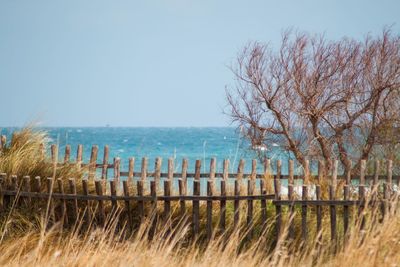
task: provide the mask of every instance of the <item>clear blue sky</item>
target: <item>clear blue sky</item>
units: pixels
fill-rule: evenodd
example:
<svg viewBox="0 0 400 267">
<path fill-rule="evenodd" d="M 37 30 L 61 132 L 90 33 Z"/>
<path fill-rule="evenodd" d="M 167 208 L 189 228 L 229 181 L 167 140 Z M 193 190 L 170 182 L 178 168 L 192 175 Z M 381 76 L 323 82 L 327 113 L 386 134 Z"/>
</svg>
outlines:
<svg viewBox="0 0 400 267">
<path fill-rule="evenodd" d="M 359 38 L 368 33 L 379 33 L 384 25 L 393 25 L 393 32 L 400 33 L 400 0 L 361 1 L 318 1 L 302 0 L 258 1 L 210 0 L 84 1 L 0 0 L 0 126 L 20 126 L 34 120 L 48 126 L 103 126 L 107 124 L 114 126 L 229 126 L 229 119 L 222 113 L 225 103 L 225 85 L 232 84 L 233 77 L 227 66 L 232 63 L 239 49 L 250 40 L 259 40 L 278 45 L 282 30 L 291 27 L 313 33 L 324 33 L 330 38 L 335 39 L 345 36 Z"/>
</svg>

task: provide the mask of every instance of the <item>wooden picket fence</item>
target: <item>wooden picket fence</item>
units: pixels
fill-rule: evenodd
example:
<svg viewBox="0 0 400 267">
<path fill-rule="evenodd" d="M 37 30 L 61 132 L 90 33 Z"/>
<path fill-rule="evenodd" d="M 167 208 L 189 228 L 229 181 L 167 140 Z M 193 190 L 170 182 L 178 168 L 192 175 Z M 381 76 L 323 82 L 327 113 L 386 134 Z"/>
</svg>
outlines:
<svg viewBox="0 0 400 267">
<path fill-rule="evenodd" d="M 168 173 L 161 172 L 161 157 L 155 160 L 154 171 L 148 171 L 148 159 L 143 157 L 140 172 L 134 172 L 134 158 L 130 158 L 127 171 L 120 171 L 120 158 L 115 158 L 112 163 L 108 163 L 109 149 L 105 146 L 102 164 L 97 161 L 98 147 L 93 145 L 89 163 L 82 163 L 82 145 L 78 146 L 76 162 L 72 163 L 70 159 L 71 146 L 66 146 L 64 162 L 57 161 L 58 149 L 54 144 L 51 148 L 51 162 L 55 167 L 67 164 L 76 164 L 81 167 L 87 166 L 88 176 L 82 180 L 45 178 L 28 176 L 20 177 L 10 174 L 0 173 L 0 209 L 3 211 L 46 200 L 50 203 L 50 213 L 54 221 L 61 221 L 66 226 L 74 224 L 82 213 L 87 224 L 105 226 L 110 215 L 122 212 L 121 221 L 127 224 L 127 229 L 133 230 L 148 217 L 161 218 L 167 222 L 171 220 L 174 212 L 180 217 L 186 216 L 192 225 L 192 236 L 197 238 L 203 230 L 209 240 L 217 233 L 224 233 L 227 228 L 227 202 L 233 202 L 233 229 L 240 227 L 242 206 L 246 207 L 246 231 L 250 237 L 256 237 L 253 232 L 256 222 L 265 225 L 268 220 L 274 222 L 277 240 L 282 236 L 284 226 L 288 225 L 288 238 L 295 239 L 294 223 L 283 224 L 285 215 L 289 219 L 284 222 L 289 222 L 299 213 L 301 217 L 301 239 L 305 241 L 309 238 L 310 219 L 308 213 L 312 207 L 316 212 L 316 231 L 321 232 L 324 206 L 329 207 L 330 232 L 331 240 L 337 240 L 338 209 L 342 210 L 344 233 L 349 231 L 352 206 L 356 208 L 358 220 L 365 221 L 364 211 L 376 207 L 382 212 L 382 217 L 386 216 L 392 204 L 397 200 L 398 196 L 393 180 L 399 181 L 399 177 L 392 174 L 392 161 L 387 161 L 385 174 L 381 175 L 380 161 L 376 161 L 373 175 L 366 175 L 366 161 L 361 162 L 359 174 L 353 177 L 350 172 L 338 176 L 338 161 L 334 159 L 332 173 L 326 174 L 323 161 L 318 163 L 318 175 L 312 176 L 307 163 L 302 174 L 294 175 L 294 161 L 288 161 L 288 175 L 282 175 L 282 163 L 279 159 L 275 163 L 276 169 L 273 174 L 270 160 L 264 161 L 264 173 L 257 173 L 257 160 L 252 160 L 251 173 L 244 173 L 244 160 L 240 159 L 236 173 L 229 173 L 229 160 L 223 160 L 223 173 L 216 172 L 216 159 L 210 159 L 210 172 L 201 173 L 201 160 L 196 160 L 194 173 L 188 173 L 188 161 L 183 159 L 181 173 L 174 173 L 174 159 L 168 159 Z M 205 229 L 201 229 L 201 203 L 206 203 Z M 328 184 L 329 198 L 323 199 L 321 184 Z M 288 179 L 287 194 L 282 194 L 281 179 Z M 275 210 L 274 214 L 267 213 L 267 205 L 273 205 Z M 110 168 L 114 169 L 114 177 L 108 179 L 107 174 Z M 158 205 L 163 204 L 162 215 L 157 215 Z M 261 211 L 254 213 L 254 205 L 258 202 Z M 172 202 L 178 203 L 178 211 L 172 210 Z M 213 219 L 218 211 L 218 225 L 213 224 Z M 297 178 L 303 181 L 301 186 L 294 186 Z M 201 192 L 201 182 L 206 184 L 206 192 Z M 268 182 L 273 182 L 272 192 L 268 190 Z M 358 179 L 358 185 L 351 185 L 352 179 Z M 101 173 L 96 179 L 96 169 L 100 169 Z M 233 185 L 233 194 L 229 189 L 229 185 Z M 297 207 L 301 207 L 300 213 L 295 211 Z M 343 188 L 343 192 L 338 192 L 338 188 Z"/>
</svg>

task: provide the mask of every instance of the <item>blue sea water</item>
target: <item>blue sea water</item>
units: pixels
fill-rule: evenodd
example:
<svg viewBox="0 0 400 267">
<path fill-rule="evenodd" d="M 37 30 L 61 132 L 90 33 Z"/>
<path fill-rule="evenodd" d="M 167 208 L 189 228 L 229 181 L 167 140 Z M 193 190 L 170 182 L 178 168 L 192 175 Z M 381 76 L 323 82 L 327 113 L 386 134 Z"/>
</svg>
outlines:
<svg viewBox="0 0 400 267">
<path fill-rule="evenodd" d="M 54 128 L 41 128 L 47 131 L 52 143 L 59 145 L 59 158 L 63 158 L 66 143 L 71 145 L 71 159 L 74 160 L 78 144 L 82 144 L 84 149 L 83 158 L 86 163 L 89 159 L 92 145 L 99 145 L 98 163 L 102 161 L 104 144 L 110 146 L 110 161 L 115 157 L 121 157 L 121 170 L 127 170 L 128 157 L 135 157 L 135 171 L 140 170 L 141 159 L 146 156 L 149 160 L 149 168 L 153 169 L 155 157 L 163 157 L 162 170 L 166 171 L 168 158 L 174 158 L 175 171 L 180 172 L 182 159 L 186 157 L 189 161 L 189 171 L 193 171 L 196 158 L 202 160 L 202 171 L 206 173 L 209 169 L 209 162 L 212 157 L 217 157 L 217 171 L 222 171 L 223 159 L 230 159 L 230 171 L 235 173 L 240 158 L 245 158 L 245 171 L 250 172 L 252 159 L 257 157 L 256 151 L 252 150 L 248 141 L 243 137 L 239 131 L 231 127 L 208 127 L 204 128 L 192 127 L 163 128 L 155 127 L 134 127 L 130 128 L 118 127 L 58 127 Z M 283 159 L 283 171 L 285 173 L 288 154 L 276 144 L 267 146 L 266 156 L 272 159 Z M 1 134 L 7 135 L 9 140 L 13 131 L 19 128 L 1 128 Z M 261 173 L 262 167 L 259 163 L 257 168 Z"/>
</svg>

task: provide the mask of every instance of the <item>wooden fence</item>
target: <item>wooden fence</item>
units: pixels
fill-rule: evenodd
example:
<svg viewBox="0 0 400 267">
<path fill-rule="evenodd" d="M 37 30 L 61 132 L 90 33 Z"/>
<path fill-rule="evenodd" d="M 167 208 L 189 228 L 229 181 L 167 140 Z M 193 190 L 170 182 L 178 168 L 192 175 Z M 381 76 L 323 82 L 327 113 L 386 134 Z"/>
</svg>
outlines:
<svg viewBox="0 0 400 267">
<path fill-rule="evenodd" d="M 294 171 L 294 162 L 290 160 L 288 164 L 288 175 L 282 175 L 282 161 L 276 160 L 276 172 L 272 173 L 270 160 L 265 161 L 265 172 L 259 175 L 256 170 L 257 160 L 252 160 L 252 172 L 247 174 L 243 172 L 245 160 L 240 160 L 236 174 L 228 173 L 229 161 L 224 159 L 223 173 L 216 173 L 216 159 L 211 159 L 209 173 L 201 173 L 201 160 L 196 160 L 194 173 L 187 173 L 188 161 L 184 159 L 181 173 L 174 173 L 173 160 L 168 159 L 168 173 L 161 173 L 161 158 L 156 158 L 154 171 L 148 172 L 148 160 L 143 157 L 140 172 L 134 172 L 134 159 L 130 157 L 128 171 L 120 171 L 120 159 L 116 158 L 112 164 L 108 163 L 108 146 L 104 150 L 103 164 L 97 163 L 98 147 L 93 145 L 89 164 L 82 164 L 82 146 L 79 145 L 75 164 L 88 167 L 88 177 L 81 180 L 69 179 L 59 179 L 24 176 L 18 177 L 14 175 L 0 174 L 0 210 L 6 210 L 46 200 L 50 201 L 50 212 L 54 221 L 62 221 L 66 226 L 75 223 L 80 214 L 84 213 L 84 221 L 93 225 L 104 226 L 109 216 L 119 210 L 123 213 L 121 220 L 127 225 L 127 229 L 135 229 L 147 217 L 161 218 L 167 222 L 175 214 L 188 217 L 192 225 L 192 237 L 198 237 L 201 232 L 205 232 L 208 239 L 217 233 L 223 233 L 227 228 L 227 203 L 233 203 L 233 228 L 238 228 L 241 221 L 245 221 L 246 231 L 250 237 L 254 237 L 253 230 L 256 222 L 263 226 L 269 221 L 274 221 L 276 238 L 282 236 L 284 226 L 299 214 L 301 218 L 301 240 L 309 239 L 310 218 L 309 209 L 315 210 L 315 225 L 317 232 L 322 231 L 324 207 L 329 207 L 330 235 L 332 240 L 337 240 L 338 208 L 342 217 L 344 233 L 347 233 L 351 222 L 350 217 L 356 217 L 365 222 L 364 210 L 378 206 L 383 218 L 387 215 L 391 204 L 398 196 L 392 173 L 392 161 L 387 161 L 385 175 L 381 175 L 380 161 L 376 161 L 374 175 L 366 176 L 366 161 L 361 162 L 359 175 L 354 177 L 349 173 L 338 176 L 338 160 L 333 161 L 332 173 L 326 174 L 324 170 L 324 163 L 320 162 L 317 176 L 312 176 L 307 163 L 303 174 L 295 176 Z M 51 146 L 51 153 L 54 166 L 70 164 L 70 147 L 67 145 L 63 164 L 57 162 L 57 146 Z M 295 235 L 294 223 L 288 223 L 288 237 L 294 239 Z M 282 194 L 281 180 L 287 178 L 287 194 Z M 206 194 L 201 194 L 201 178 L 206 178 Z M 107 171 L 110 167 L 114 169 L 114 179 L 107 179 Z M 328 184 L 328 197 L 323 197 L 324 184 Z M 158 217 L 157 212 L 159 204 L 163 204 L 162 213 Z M 295 179 L 303 179 L 301 186 L 295 186 Z M 100 178 L 96 179 L 96 167 L 101 169 Z M 268 191 L 267 186 L 269 182 L 273 183 L 272 192 Z M 274 213 L 266 213 L 270 205 L 275 209 Z M 172 209 L 172 202 L 178 203 L 177 211 Z M 359 179 L 357 185 L 350 184 L 353 178 Z M 205 218 L 200 218 L 203 206 L 205 210 Z M 205 221 L 205 229 L 201 229 L 201 221 Z M 254 209 L 256 203 L 260 212 L 255 213 Z M 354 206 L 357 211 L 355 216 L 351 214 L 353 209 Z M 228 187 L 232 181 L 233 193 Z M 218 216 L 218 225 L 212 222 Z M 241 219 L 245 207 L 245 220 Z M 341 176 L 344 180 L 338 181 Z M 176 189 L 174 182 L 178 185 Z"/>
</svg>

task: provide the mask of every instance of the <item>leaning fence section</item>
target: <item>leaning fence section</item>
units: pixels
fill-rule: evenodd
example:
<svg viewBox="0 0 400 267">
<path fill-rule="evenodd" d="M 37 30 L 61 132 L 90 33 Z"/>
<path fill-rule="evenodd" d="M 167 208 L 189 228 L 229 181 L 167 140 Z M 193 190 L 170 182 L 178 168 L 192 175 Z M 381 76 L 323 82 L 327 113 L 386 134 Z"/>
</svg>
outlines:
<svg viewBox="0 0 400 267">
<path fill-rule="evenodd" d="M 338 161 L 334 159 L 330 173 L 325 170 L 323 161 L 318 163 L 318 175 L 312 176 L 307 162 L 302 174 L 295 176 L 293 160 L 288 161 L 288 174 L 282 175 L 282 161 L 265 160 L 263 173 L 257 173 L 257 160 L 251 160 L 251 173 L 244 173 L 244 160 L 239 161 L 236 173 L 229 173 L 229 160 L 223 160 L 223 171 L 219 174 L 216 169 L 216 159 L 211 159 L 208 173 L 201 172 L 201 160 L 195 160 L 194 173 L 188 173 L 189 160 L 183 159 L 181 173 L 174 172 L 174 159 L 168 159 L 168 172 L 161 173 L 162 158 L 157 158 L 151 171 L 146 158 L 142 159 L 140 172 L 134 172 L 134 158 L 129 158 L 128 171 L 120 171 L 120 158 L 115 158 L 112 164 L 108 162 L 109 149 L 105 146 L 102 163 L 98 163 L 98 146 L 92 146 L 90 161 L 85 164 L 82 160 L 83 146 L 78 146 L 76 161 L 72 163 L 70 157 L 71 148 L 67 145 L 63 162 L 57 160 L 58 151 L 56 146 L 51 146 L 51 163 L 55 168 L 67 164 L 75 164 L 80 168 L 87 168 L 87 174 L 84 179 L 19 176 L 4 173 L 0 174 L 0 210 L 4 212 L 23 207 L 33 207 L 45 203 L 52 221 L 62 222 L 65 227 L 80 223 L 97 227 L 107 227 L 113 217 L 117 218 L 118 229 L 127 229 L 133 232 L 150 217 L 153 223 L 162 220 L 164 227 L 171 227 L 172 222 L 185 218 L 191 225 L 191 236 L 195 238 L 201 235 L 209 239 L 216 235 L 237 229 L 245 231 L 248 238 L 256 238 L 266 233 L 263 229 L 269 224 L 274 226 L 274 238 L 300 239 L 306 242 L 310 237 L 312 228 L 322 239 L 323 228 L 329 227 L 329 237 L 332 241 L 343 240 L 351 227 L 356 224 L 362 229 L 370 213 L 379 213 L 379 222 L 386 217 L 398 198 L 398 177 L 393 176 L 393 163 L 389 159 L 383 176 L 379 161 L 375 162 L 373 175 L 366 175 L 366 161 L 361 162 L 357 176 L 353 176 L 349 173 L 338 176 Z M 106 177 L 110 168 L 114 170 L 113 177 Z M 352 183 L 352 179 L 357 179 L 357 184 Z M 206 185 L 202 191 L 201 182 Z M 272 173 L 272 163 L 276 169 Z M 295 183 L 300 178 L 302 183 Z M 322 223 L 327 220 L 330 224 Z"/>
</svg>

